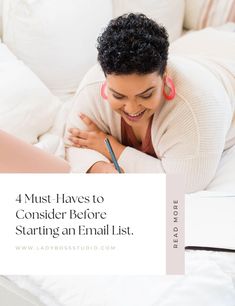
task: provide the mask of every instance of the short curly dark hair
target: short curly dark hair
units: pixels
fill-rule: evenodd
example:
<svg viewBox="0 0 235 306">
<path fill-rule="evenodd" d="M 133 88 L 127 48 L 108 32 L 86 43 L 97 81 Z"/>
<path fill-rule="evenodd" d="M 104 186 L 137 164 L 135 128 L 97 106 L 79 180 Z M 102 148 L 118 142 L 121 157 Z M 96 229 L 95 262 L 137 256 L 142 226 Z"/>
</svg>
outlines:
<svg viewBox="0 0 235 306">
<path fill-rule="evenodd" d="M 98 60 L 105 74 L 105 75 L 110 74 L 132 74 L 130 73 L 144 74 L 151 73 L 156 71 L 162 76 L 165 71 L 167 63 L 169 43 L 168 38 L 168 34 L 165 28 L 143 14 L 128 13 L 118 17 L 110 21 L 107 27 L 97 40 Z"/>
</svg>

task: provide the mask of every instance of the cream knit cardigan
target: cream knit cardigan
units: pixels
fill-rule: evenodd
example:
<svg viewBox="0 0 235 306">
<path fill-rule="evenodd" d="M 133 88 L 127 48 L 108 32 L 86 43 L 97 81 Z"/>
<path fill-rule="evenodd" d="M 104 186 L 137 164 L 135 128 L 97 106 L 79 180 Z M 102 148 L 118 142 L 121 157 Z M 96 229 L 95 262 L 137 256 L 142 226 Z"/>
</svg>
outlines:
<svg viewBox="0 0 235 306">
<path fill-rule="evenodd" d="M 234 32 L 233 52 L 227 48 L 227 53 L 221 46 L 216 45 L 222 55 L 218 57 L 210 58 L 199 56 L 184 57 L 176 56 L 170 56 L 168 63 L 169 74 L 173 79 L 176 89 L 176 98 L 170 102 L 166 101 L 159 114 L 155 114 L 153 118 L 151 132 L 152 143 L 158 158 L 154 158 L 131 147 L 126 147 L 118 160 L 121 167 L 128 173 L 158 173 L 162 172 L 169 173 L 179 173 L 183 175 L 186 181 L 185 192 L 193 192 L 204 189 L 214 177 L 223 151 L 235 144 L 235 34 Z M 74 98 L 73 106 L 69 115 L 66 128 L 75 127 L 82 129 L 87 128 L 78 116 L 78 112 L 83 112 L 91 118 L 103 131 L 112 135 L 121 143 L 121 119 L 120 115 L 112 111 L 107 101 L 103 100 L 100 94 L 101 86 L 105 77 L 97 64 L 87 74 L 83 80 Z M 71 147 L 66 134 L 65 139 L 67 147 L 67 159 L 70 163 L 73 172 L 86 172 L 96 161 L 108 161 L 106 157 L 94 150 Z"/>
</svg>

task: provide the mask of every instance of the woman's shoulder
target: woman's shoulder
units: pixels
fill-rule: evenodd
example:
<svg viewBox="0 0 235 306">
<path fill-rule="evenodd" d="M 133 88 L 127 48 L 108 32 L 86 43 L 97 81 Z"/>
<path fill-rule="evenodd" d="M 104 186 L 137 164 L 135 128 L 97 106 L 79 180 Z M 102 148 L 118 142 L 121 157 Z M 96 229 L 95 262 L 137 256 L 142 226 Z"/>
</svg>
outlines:
<svg viewBox="0 0 235 306">
<path fill-rule="evenodd" d="M 117 122 L 119 122 L 118 114 L 112 111 L 107 100 L 104 99 L 101 94 L 102 85 L 105 81 L 105 77 L 103 72 L 98 64 L 96 64 L 87 72 L 80 84 L 74 96 L 72 105 L 68 119 L 68 125 L 72 126 L 77 119 L 77 114 L 81 112 L 85 114 L 93 120 L 101 129 L 105 131 L 109 131 L 109 127 L 117 125 Z"/>
<path fill-rule="evenodd" d="M 94 66 L 90 68 L 83 78 L 79 85 L 78 90 L 77 88 L 77 93 L 84 89 L 85 88 L 89 87 L 90 88 L 94 87 L 95 88 L 101 84 L 105 81 L 105 77 L 103 72 L 99 64 L 95 64 Z"/>
<path fill-rule="evenodd" d="M 195 57 L 193 58 L 185 56 L 171 55 L 169 58 L 167 67 L 170 75 L 171 75 L 178 88 L 193 86 L 197 86 L 199 85 L 201 89 L 208 87 L 208 81 L 213 83 L 211 86 L 215 83 L 219 82 L 218 77 L 217 79 L 210 67 L 210 63 L 208 61 L 207 65 L 201 61 Z M 205 79 L 207 82 L 205 83 Z"/>
<path fill-rule="evenodd" d="M 223 133 L 222 129 L 227 129 L 231 119 L 231 106 L 229 97 L 222 83 L 207 69 L 199 63 L 187 58 L 179 57 L 170 58 L 169 65 L 169 73 L 175 83 L 176 91 L 176 95 L 174 99 L 170 101 L 166 101 L 158 116 L 155 116 L 153 134 L 153 138 L 157 144 L 164 135 L 164 144 L 169 143 L 170 146 L 177 141 L 185 145 L 185 151 L 192 153 L 197 149 L 200 141 L 205 141 L 213 135 L 218 135 L 218 133 Z"/>
<path fill-rule="evenodd" d="M 82 108 L 86 110 L 90 108 L 97 112 L 101 110 L 104 111 L 105 108 L 107 108 L 107 105 L 101 95 L 101 91 L 102 85 L 105 81 L 105 77 L 103 72 L 101 68 L 98 64 L 96 64 L 87 72 L 80 83 L 78 88 L 74 96 L 74 100 L 73 104 L 74 108 Z"/>
<path fill-rule="evenodd" d="M 231 107 L 229 100 L 229 97 L 224 85 L 219 76 L 214 73 L 213 66 L 210 70 L 210 62 L 207 63 L 206 60 L 200 62 L 200 59 L 183 57 L 179 56 L 171 56 L 169 59 L 168 69 L 169 73 L 173 80 L 175 85 L 179 103 L 183 101 L 193 108 L 200 109 L 203 105 L 204 111 L 208 106 L 208 110 L 209 109 L 216 107 L 226 106 L 226 104 Z"/>
</svg>

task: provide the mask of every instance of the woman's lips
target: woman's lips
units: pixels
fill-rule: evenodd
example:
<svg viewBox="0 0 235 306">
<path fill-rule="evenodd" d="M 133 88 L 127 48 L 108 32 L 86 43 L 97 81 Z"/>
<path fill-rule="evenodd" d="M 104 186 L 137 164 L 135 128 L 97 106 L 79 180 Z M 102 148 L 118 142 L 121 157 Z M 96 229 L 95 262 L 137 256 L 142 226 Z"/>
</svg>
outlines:
<svg viewBox="0 0 235 306">
<path fill-rule="evenodd" d="M 144 114 L 146 110 L 144 110 L 142 111 L 134 114 L 130 114 L 124 111 L 123 112 L 126 118 L 131 121 L 137 121 L 141 119 Z"/>
</svg>

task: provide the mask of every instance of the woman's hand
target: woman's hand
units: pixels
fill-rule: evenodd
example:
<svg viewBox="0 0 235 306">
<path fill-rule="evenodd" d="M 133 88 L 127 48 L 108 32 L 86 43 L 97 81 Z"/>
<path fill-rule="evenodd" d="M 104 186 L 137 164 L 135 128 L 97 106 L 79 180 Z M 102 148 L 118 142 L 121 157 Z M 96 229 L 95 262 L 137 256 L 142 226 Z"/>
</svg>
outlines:
<svg viewBox="0 0 235 306">
<path fill-rule="evenodd" d="M 76 128 L 72 128 L 68 131 L 72 134 L 69 138 L 69 139 L 73 144 L 73 146 L 80 148 L 86 148 L 93 149 L 101 153 L 103 152 L 105 143 L 104 142 L 104 141 L 107 136 L 104 132 L 100 130 L 94 122 L 88 117 L 82 114 L 81 113 L 80 117 L 86 125 L 88 129 L 85 131 Z"/>
<path fill-rule="evenodd" d="M 98 127 L 89 117 L 83 114 L 80 114 L 80 117 L 86 125 L 87 126 L 87 130 L 85 131 L 75 128 L 68 129 L 71 135 L 69 139 L 73 144 L 74 147 L 82 148 L 86 148 L 95 150 L 107 157 L 110 161 L 112 159 L 111 158 L 107 148 L 106 147 L 104 140 L 108 137 L 112 146 L 112 147 L 117 159 L 118 159 L 125 147 L 121 144 L 112 136 L 106 134 L 101 130 Z"/>
</svg>

